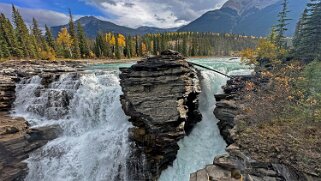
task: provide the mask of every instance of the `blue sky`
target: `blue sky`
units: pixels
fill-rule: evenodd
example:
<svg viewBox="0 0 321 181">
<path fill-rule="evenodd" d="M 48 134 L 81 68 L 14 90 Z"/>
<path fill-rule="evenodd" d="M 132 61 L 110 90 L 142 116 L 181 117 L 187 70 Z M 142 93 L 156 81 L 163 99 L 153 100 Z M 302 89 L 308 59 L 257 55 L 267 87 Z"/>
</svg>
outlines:
<svg viewBox="0 0 321 181">
<path fill-rule="evenodd" d="M 27 23 L 31 22 L 32 17 L 35 17 L 41 25 L 47 24 L 50 26 L 62 25 L 68 22 L 68 8 L 70 8 L 76 19 L 81 17 L 90 15 L 98 17 L 99 19 L 111 21 L 117 24 L 131 27 L 148 26 L 152 26 L 166 28 L 180 26 L 186 24 L 200 16 L 207 11 L 219 8 L 227 0 L 0 0 L 0 11 L 7 16 L 11 17 L 11 4 L 14 4 L 20 11 Z"/>
</svg>

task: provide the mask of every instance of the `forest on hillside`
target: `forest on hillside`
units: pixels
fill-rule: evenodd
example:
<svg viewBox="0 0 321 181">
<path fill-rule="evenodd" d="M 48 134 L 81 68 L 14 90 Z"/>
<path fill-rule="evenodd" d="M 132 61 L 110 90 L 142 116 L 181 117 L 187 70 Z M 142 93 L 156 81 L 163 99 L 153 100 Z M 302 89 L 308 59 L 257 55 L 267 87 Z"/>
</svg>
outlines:
<svg viewBox="0 0 321 181">
<path fill-rule="evenodd" d="M 29 29 L 18 9 L 12 6 L 12 21 L 2 13 L 0 17 L 0 59 L 15 59 L 13 58 L 54 60 L 58 58 L 78 59 L 83 58 L 103 58 L 120 59 L 125 58 L 140 57 L 148 55 L 157 55 L 162 51 L 166 49 L 170 49 L 178 51 L 187 56 L 230 56 L 235 54 L 245 48 L 252 48 L 256 45 L 258 38 L 249 36 L 244 36 L 225 33 L 224 34 L 212 33 L 173 32 L 163 33 L 132 36 L 109 32 L 102 32 L 94 39 L 90 39 L 86 37 L 84 30 L 80 23 L 75 25 L 72 14 L 70 12 L 70 20 L 68 28 L 62 28 L 57 37 L 53 37 L 50 29 L 46 24 L 45 29 L 45 33 L 43 33 L 35 18 Z"/>
</svg>

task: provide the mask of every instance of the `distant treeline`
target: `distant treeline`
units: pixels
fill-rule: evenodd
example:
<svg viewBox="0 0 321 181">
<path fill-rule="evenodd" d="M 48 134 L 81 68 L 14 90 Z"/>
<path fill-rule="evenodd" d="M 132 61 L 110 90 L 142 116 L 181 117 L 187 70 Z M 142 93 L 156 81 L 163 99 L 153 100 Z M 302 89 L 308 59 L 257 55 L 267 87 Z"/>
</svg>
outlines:
<svg viewBox="0 0 321 181">
<path fill-rule="evenodd" d="M 5 59 L 16 58 L 53 60 L 57 58 L 68 58 L 72 59 L 89 58 L 113 58 L 118 59 L 125 58 L 140 57 L 153 54 L 158 55 L 162 50 L 169 49 L 175 50 L 180 52 L 186 56 L 227 56 L 232 55 L 246 48 L 252 48 L 256 46 L 258 38 L 231 34 L 205 33 L 179 32 L 175 32 L 155 34 L 148 34 L 141 36 L 128 36 L 117 33 L 100 33 L 94 40 L 87 38 L 80 23 L 75 26 L 71 12 L 69 12 L 70 18 L 68 28 L 62 28 L 57 38 L 53 37 L 49 27 L 45 26 L 45 34 L 40 28 L 35 18 L 30 28 L 28 28 L 18 10 L 13 5 L 12 10 L 12 22 L 2 13 L 0 17 L 0 58 Z"/>
</svg>

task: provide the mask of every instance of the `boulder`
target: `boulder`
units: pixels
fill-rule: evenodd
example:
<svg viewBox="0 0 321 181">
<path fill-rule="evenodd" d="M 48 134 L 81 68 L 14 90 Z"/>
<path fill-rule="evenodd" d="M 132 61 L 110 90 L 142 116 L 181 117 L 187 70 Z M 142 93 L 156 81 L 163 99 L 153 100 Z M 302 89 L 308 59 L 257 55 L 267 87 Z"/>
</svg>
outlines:
<svg viewBox="0 0 321 181">
<path fill-rule="evenodd" d="M 151 173 L 140 174 L 145 178 L 138 178 L 134 176 L 138 173 L 132 173 L 132 179 L 144 180 L 157 179 L 161 171 L 168 167 L 175 160 L 177 152 L 179 149 L 177 142 L 192 130 L 193 126 L 201 120 L 201 115 L 198 109 L 198 96 L 200 92 L 199 74 L 179 53 L 171 51 L 165 51 L 159 56 L 148 58 L 138 62 L 129 68 L 122 68 L 120 76 L 123 94 L 120 98 L 124 112 L 131 118 L 129 120 L 135 127 L 129 130 L 131 139 L 135 142 L 133 150 L 137 149 L 145 155 L 146 163 L 143 170 L 147 170 Z M 131 167 L 137 167 L 132 162 Z"/>
</svg>

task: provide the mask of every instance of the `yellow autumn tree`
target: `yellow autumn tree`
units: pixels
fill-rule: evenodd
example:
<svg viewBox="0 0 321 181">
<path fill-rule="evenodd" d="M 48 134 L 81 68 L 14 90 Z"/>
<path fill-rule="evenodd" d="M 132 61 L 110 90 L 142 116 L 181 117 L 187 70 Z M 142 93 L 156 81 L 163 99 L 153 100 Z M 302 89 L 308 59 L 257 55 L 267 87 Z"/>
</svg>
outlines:
<svg viewBox="0 0 321 181">
<path fill-rule="evenodd" d="M 257 46 L 255 49 L 252 49 L 248 48 L 240 52 L 240 54 L 242 58 L 242 62 L 243 62 L 250 65 L 253 64 L 257 64 L 259 59 L 268 59 L 272 61 L 272 62 L 276 60 L 278 56 L 283 55 L 285 54 L 285 50 L 279 49 L 277 47 L 274 43 L 265 39 L 260 39 Z"/>
<path fill-rule="evenodd" d="M 106 38 L 106 42 L 110 45 L 115 46 L 116 42 L 116 40 L 115 36 L 111 33 L 106 33 L 106 37 L 104 38 Z"/>
<path fill-rule="evenodd" d="M 58 45 L 62 46 L 65 56 L 67 56 L 67 55 L 71 57 L 72 57 L 72 53 L 71 49 L 72 43 L 73 42 L 71 36 L 68 32 L 67 28 L 62 28 L 60 32 L 58 34 L 57 41 Z"/>
<path fill-rule="evenodd" d="M 126 39 L 124 35 L 120 34 L 118 34 L 118 43 L 119 47 L 125 47 L 126 45 Z"/>
<path fill-rule="evenodd" d="M 144 55 L 148 54 L 147 53 L 147 47 L 145 43 L 143 41 L 141 45 L 142 53 Z"/>
</svg>

